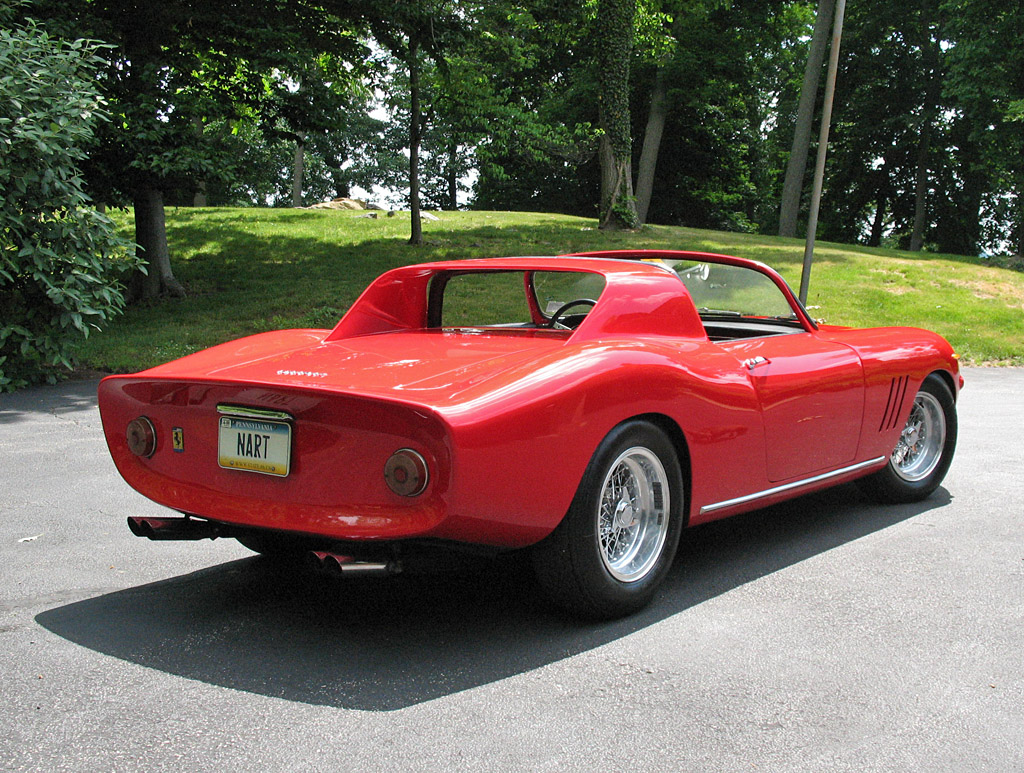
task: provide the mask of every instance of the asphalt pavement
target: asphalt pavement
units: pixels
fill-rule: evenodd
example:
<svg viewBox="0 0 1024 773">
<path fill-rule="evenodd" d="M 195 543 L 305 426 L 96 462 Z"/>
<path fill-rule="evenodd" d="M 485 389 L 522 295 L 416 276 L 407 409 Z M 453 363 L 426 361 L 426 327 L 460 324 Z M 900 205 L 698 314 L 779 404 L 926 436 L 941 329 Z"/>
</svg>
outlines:
<svg viewBox="0 0 1024 773">
<path fill-rule="evenodd" d="M 130 536 L 124 516 L 166 513 L 124 485 L 107 454 L 95 401 L 96 382 L 74 382 L 0 397 L 0 770 L 521 771 L 607 770 L 696 771 L 1024 771 L 1024 369 L 969 369 L 960 401 L 960 444 L 945 485 L 925 503 L 896 507 L 871 504 L 851 485 L 689 531 L 667 582 L 650 608 L 631 618 L 598 626 L 569 619 L 536 600 L 534 586 L 515 558 L 449 572 L 336 581 L 285 570 L 229 540 L 155 543 Z"/>
</svg>

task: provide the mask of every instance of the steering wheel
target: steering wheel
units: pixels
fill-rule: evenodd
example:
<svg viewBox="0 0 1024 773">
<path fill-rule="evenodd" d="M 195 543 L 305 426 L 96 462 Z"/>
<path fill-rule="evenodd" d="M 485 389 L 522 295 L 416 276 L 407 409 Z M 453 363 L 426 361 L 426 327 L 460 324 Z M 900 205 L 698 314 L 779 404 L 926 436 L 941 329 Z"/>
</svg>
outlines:
<svg viewBox="0 0 1024 773">
<path fill-rule="evenodd" d="M 565 313 L 569 309 L 578 305 L 587 305 L 591 307 L 596 306 L 596 301 L 592 299 L 581 298 L 572 300 L 562 305 L 553 313 L 548 322 L 548 327 L 553 328 L 560 324 L 564 329 L 570 329 L 566 326 L 558 321 Z"/>
</svg>

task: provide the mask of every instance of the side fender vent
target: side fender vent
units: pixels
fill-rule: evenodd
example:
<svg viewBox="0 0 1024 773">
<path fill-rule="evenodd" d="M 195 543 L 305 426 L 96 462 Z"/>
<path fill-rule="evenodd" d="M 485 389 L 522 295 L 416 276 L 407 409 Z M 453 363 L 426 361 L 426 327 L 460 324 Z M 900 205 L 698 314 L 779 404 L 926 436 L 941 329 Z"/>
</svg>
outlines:
<svg viewBox="0 0 1024 773">
<path fill-rule="evenodd" d="M 892 379 L 887 404 L 879 428 L 879 432 L 884 432 L 895 428 L 899 420 L 909 381 L 909 375 Z"/>
</svg>

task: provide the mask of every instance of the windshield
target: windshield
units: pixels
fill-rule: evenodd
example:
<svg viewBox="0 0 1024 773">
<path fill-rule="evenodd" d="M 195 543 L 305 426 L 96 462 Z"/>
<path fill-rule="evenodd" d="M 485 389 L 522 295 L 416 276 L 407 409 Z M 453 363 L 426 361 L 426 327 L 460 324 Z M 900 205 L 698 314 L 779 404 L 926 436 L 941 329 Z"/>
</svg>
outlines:
<svg viewBox="0 0 1024 773">
<path fill-rule="evenodd" d="M 772 279 L 766 275 L 750 268 L 729 265 L 688 260 L 663 260 L 657 261 L 675 271 L 687 288 L 701 317 L 747 317 L 798 321 L 797 316 L 786 297 Z"/>
</svg>

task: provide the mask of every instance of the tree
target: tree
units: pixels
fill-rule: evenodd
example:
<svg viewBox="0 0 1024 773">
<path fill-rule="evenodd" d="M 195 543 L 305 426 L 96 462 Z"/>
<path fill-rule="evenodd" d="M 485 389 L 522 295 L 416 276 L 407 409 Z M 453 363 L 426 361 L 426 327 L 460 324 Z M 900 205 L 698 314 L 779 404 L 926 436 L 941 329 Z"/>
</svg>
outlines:
<svg viewBox="0 0 1024 773">
<path fill-rule="evenodd" d="M 922 13 L 920 29 L 924 30 L 924 38 L 920 43 L 925 74 L 923 101 L 920 118 L 918 151 L 915 160 L 914 214 L 909 246 L 910 251 L 920 251 L 924 245 L 929 181 L 929 165 L 932 149 L 932 141 L 936 122 L 939 116 L 941 91 L 941 75 L 940 68 L 941 44 L 937 35 L 933 33 L 931 22 L 931 9 L 926 5 Z"/>
<path fill-rule="evenodd" d="M 116 236 L 111 221 L 95 210 L 84 191 L 78 166 L 98 122 L 108 118 L 94 80 L 102 61 L 96 54 L 97 45 L 83 40 L 68 42 L 51 38 L 32 21 L 12 25 L 6 12 L 0 13 L 0 120 L 0 300 L 0 392 L 45 380 L 53 382 L 60 367 L 71 369 L 74 343 L 124 308 L 119 276 L 133 265 L 128 258 L 128 244 Z"/>
<path fill-rule="evenodd" d="M 1003 3 L 990 0 L 941 0 L 941 10 L 946 19 L 949 42 L 946 59 L 947 75 L 944 84 L 945 95 L 953 101 L 954 109 L 970 123 L 971 130 L 968 138 L 976 148 L 978 159 L 989 177 L 988 189 L 982 200 L 989 218 L 999 217 L 1000 222 L 994 226 L 993 250 L 1000 250 L 1000 244 L 1008 241 L 1018 254 L 1024 254 L 1024 113 L 1024 53 L 1020 44 L 1024 29 L 1024 10 L 1019 3 Z"/>
<path fill-rule="evenodd" d="M 658 156 L 667 116 L 666 99 L 667 87 L 665 69 L 659 66 L 656 71 L 650 101 L 650 107 L 647 122 L 643 136 L 643 144 L 638 166 L 636 190 L 637 206 L 637 219 L 640 224 L 646 224 L 652 195 Z"/>
<path fill-rule="evenodd" d="M 265 96 L 257 110 L 252 111 L 252 119 L 257 122 L 263 135 L 271 142 L 279 138 L 292 146 L 289 197 L 291 206 L 299 207 L 306 203 L 304 192 L 307 173 L 315 170 L 307 169 L 307 156 L 313 149 L 320 153 L 319 161 L 326 164 L 336 163 L 338 172 L 345 159 L 339 159 L 337 152 L 344 146 L 344 136 L 359 120 L 352 117 L 366 112 L 367 90 L 357 78 L 367 74 L 369 68 L 350 69 L 342 58 L 320 53 L 305 60 L 296 57 L 286 69 L 277 68 L 263 76 Z M 333 135 L 338 138 L 332 143 L 329 138 Z M 325 150 L 330 158 L 323 156 Z"/>
<path fill-rule="evenodd" d="M 599 125 L 603 131 L 600 147 L 601 187 L 599 220 L 601 228 L 635 228 L 639 222 L 633 190 L 631 161 L 632 145 L 629 78 L 637 0 L 599 0 L 595 28 L 595 37 L 598 50 L 599 114 Z"/>
<path fill-rule="evenodd" d="M 132 203 L 135 213 L 135 239 L 148 269 L 133 276 L 128 292 L 132 300 L 184 293 L 171 268 L 164 219 L 164 200 L 167 192 L 230 176 L 235 166 L 232 159 L 215 156 L 202 127 L 221 120 L 234 121 L 265 103 L 265 74 L 279 68 L 287 71 L 296 60 L 309 60 L 314 52 L 332 52 L 354 61 L 362 48 L 349 32 L 351 19 L 330 14 L 316 0 L 294 0 L 288 3 L 260 0 L 239 4 L 230 0 L 166 0 L 156 3 L 139 3 L 134 0 L 38 0 L 34 10 L 57 32 L 69 35 L 71 30 L 81 30 L 115 45 L 101 82 L 115 119 L 102 128 L 88 168 L 90 187 L 109 204 Z"/>
<path fill-rule="evenodd" d="M 663 3 L 661 10 L 671 16 L 670 39 L 666 54 L 650 57 L 639 50 L 634 59 L 633 126 L 650 125 L 652 112 L 643 109 L 648 103 L 654 106 L 659 74 L 665 84 L 663 129 L 645 222 L 747 231 L 773 229 L 778 213 L 777 189 L 790 138 L 790 116 L 795 107 L 805 56 L 802 40 L 810 26 L 811 15 L 803 4 L 778 0 L 771 2 L 728 2 L 705 0 L 678 4 Z M 639 207 L 645 195 L 644 172 L 650 137 L 645 133 L 638 171 L 636 192 Z"/>
<path fill-rule="evenodd" d="M 650 105 L 643 137 L 642 149 L 639 157 L 635 190 L 638 224 L 645 224 L 651 200 L 659 151 L 667 117 L 667 65 L 673 53 L 673 48 L 679 32 L 670 28 L 681 26 L 688 10 L 702 5 L 695 3 L 674 10 L 674 15 L 662 13 L 657 6 L 641 2 L 635 18 L 636 34 L 641 52 L 638 58 L 654 64 L 655 72 L 650 97 Z"/>
<path fill-rule="evenodd" d="M 408 141 L 409 159 L 409 200 L 411 216 L 411 232 L 409 243 L 416 246 L 422 243 L 420 180 L 420 155 L 424 118 L 422 108 L 421 76 L 425 58 L 430 58 L 443 72 L 447 66 L 446 56 L 462 38 L 466 30 L 464 18 L 456 7 L 454 0 L 404 0 L 390 4 L 384 15 L 368 18 L 372 36 L 403 64 L 408 75 L 409 93 Z"/>
<path fill-rule="evenodd" d="M 468 54 L 478 63 L 490 92 L 479 114 L 487 116 L 486 130 L 475 149 L 479 176 L 474 187 L 473 208 L 550 210 L 591 217 L 595 216 L 595 191 L 599 184 L 595 159 L 599 142 L 596 131 L 597 95 L 592 37 L 593 8 L 570 0 L 534 0 L 513 5 L 485 4 L 479 26 L 489 33 L 471 36 Z"/>
<path fill-rule="evenodd" d="M 850 16 L 845 28 L 842 63 L 838 78 L 840 91 L 834 116 L 820 230 L 824 238 L 848 242 L 865 241 L 876 246 L 886 234 L 906 247 L 910 243 L 916 216 L 920 215 L 920 239 L 931 226 L 923 221 L 932 208 L 928 193 L 932 189 L 929 173 L 942 155 L 932 146 L 944 142 L 937 120 L 941 113 L 935 79 L 937 67 L 931 58 L 938 45 L 937 29 L 928 20 L 934 17 L 936 0 L 909 0 L 901 6 L 861 3 L 849 4 Z"/>
</svg>

